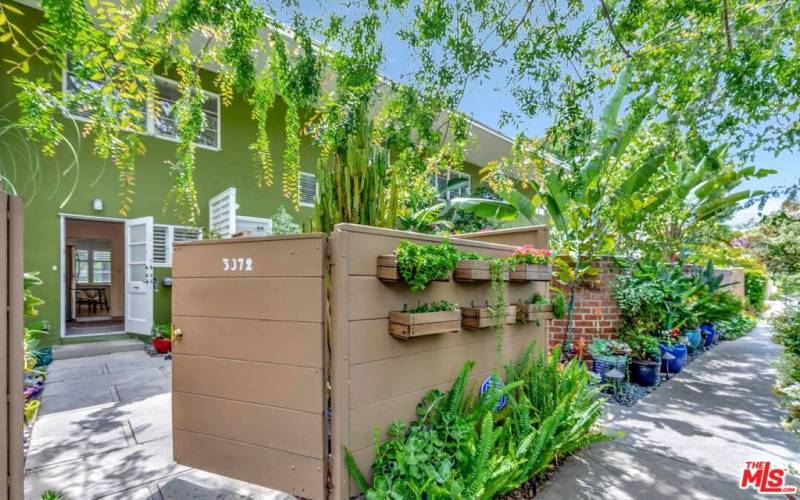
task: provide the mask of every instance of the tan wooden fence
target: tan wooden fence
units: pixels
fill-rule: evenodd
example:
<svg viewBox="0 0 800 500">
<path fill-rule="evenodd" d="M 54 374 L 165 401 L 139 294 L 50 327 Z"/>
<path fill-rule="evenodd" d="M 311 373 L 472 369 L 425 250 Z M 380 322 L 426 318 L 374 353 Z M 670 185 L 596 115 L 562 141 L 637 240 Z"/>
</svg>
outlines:
<svg viewBox="0 0 800 500">
<path fill-rule="evenodd" d="M 175 329 L 173 376 L 174 455 L 177 462 L 310 498 L 346 498 L 357 492 L 346 471 L 342 450 L 347 447 L 365 472 L 374 458 L 373 428 L 387 429 L 393 419 L 414 419 L 416 405 L 431 388 L 447 389 L 466 360 L 476 361 L 472 381 L 485 379 L 496 366 L 495 334 L 491 328 L 400 340 L 388 334 L 388 312 L 443 298 L 464 305 L 482 302 L 489 297 L 491 283 L 434 282 L 421 293 L 413 293 L 404 283 L 387 284 L 376 279 L 378 255 L 390 254 L 403 239 L 428 244 L 442 241 L 438 237 L 343 223 L 330 234 L 194 242 L 176 246 L 173 273 L 173 322 Z M 547 228 L 535 228 L 491 237 L 493 243 L 463 239 L 450 239 L 457 248 L 495 257 L 511 255 L 515 247 L 497 243 L 502 241 L 539 243 L 547 241 Z M 515 359 L 531 341 L 546 348 L 545 323 L 530 322 L 507 325 L 504 335 L 503 359 Z M 506 283 L 506 300 L 511 303 L 548 290 L 548 282 Z"/>
<path fill-rule="evenodd" d="M 3 410 L 0 414 L 0 493 L 0 500 L 19 500 L 23 498 L 23 392 L 22 388 L 24 307 L 23 300 L 24 279 L 23 262 L 23 202 L 21 198 L 0 192 L 0 296 L 0 303 L 5 305 L 6 312 L 0 320 L 0 383 L 5 394 Z"/>
</svg>

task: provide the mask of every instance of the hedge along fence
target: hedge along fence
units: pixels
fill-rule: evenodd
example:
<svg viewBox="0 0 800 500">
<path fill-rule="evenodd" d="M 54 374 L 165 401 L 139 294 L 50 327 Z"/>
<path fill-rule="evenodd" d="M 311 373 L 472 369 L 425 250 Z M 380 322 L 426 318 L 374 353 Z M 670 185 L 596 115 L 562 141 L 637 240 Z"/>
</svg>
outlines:
<svg viewBox="0 0 800 500">
<path fill-rule="evenodd" d="M 394 419 L 413 420 L 419 402 L 431 388 L 447 389 L 467 359 L 477 362 L 470 381 L 475 385 L 490 375 L 497 362 L 495 331 L 490 328 L 429 335 L 403 340 L 389 335 L 389 312 L 437 300 L 447 300 L 466 306 L 489 299 L 491 282 L 434 282 L 415 294 L 404 283 L 386 284 L 377 278 L 377 256 L 390 254 L 403 239 L 419 243 L 440 243 L 442 238 L 414 233 L 343 224 L 329 234 L 195 242 L 176 246 L 174 267 L 173 322 L 180 338 L 174 342 L 173 393 L 174 454 L 177 462 L 310 498 L 345 498 L 358 492 L 344 465 L 343 448 L 349 448 L 362 470 L 368 470 L 374 458 L 373 439 L 376 426 L 383 434 Z M 546 348 L 545 321 L 505 325 L 502 354 L 504 361 L 515 359 L 530 342 Z M 449 241 L 459 249 L 494 257 L 511 256 L 514 246 L 453 238 Z M 528 298 L 535 292 L 547 296 L 547 282 L 504 283 L 507 305 Z M 512 233 L 534 244 L 547 240 L 547 228 L 537 227 Z M 502 242 L 502 237 L 488 232 L 486 236 Z"/>
</svg>

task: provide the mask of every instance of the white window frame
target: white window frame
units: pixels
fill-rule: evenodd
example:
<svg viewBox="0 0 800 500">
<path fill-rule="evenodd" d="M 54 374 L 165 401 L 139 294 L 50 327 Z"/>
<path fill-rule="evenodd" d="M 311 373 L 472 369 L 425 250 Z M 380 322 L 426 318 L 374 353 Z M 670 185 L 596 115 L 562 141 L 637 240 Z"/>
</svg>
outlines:
<svg viewBox="0 0 800 500">
<path fill-rule="evenodd" d="M 298 196 L 300 196 L 300 189 L 302 185 L 302 180 L 303 176 L 309 177 L 313 178 L 315 186 L 314 193 L 314 199 L 318 195 L 318 191 L 319 187 L 315 174 L 307 172 L 300 172 L 298 179 Z M 304 203 L 301 199 L 299 205 L 303 207 L 314 207 L 314 202 L 308 203 Z"/>
<path fill-rule="evenodd" d="M 221 117 L 221 100 L 219 95 L 204 89 L 204 94 L 207 98 L 212 97 L 216 100 L 217 130 L 217 146 L 210 146 L 205 144 L 194 142 L 195 146 L 213 151 L 221 151 L 221 130 L 222 126 Z M 155 106 L 155 102 L 148 103 L 147 120 L 148 135 L 161 139 L 177 143 L 178 141 L 177 137 L 170 136 L 161 134 L 156 131 L 153 107 Z M 174 80 L 156 74 L 153 79 L 166 83 L 178 86 L 178 82 Z"/>
<path fill-rule="evenodd" d="M 198 240 L 203 240 L 203 235 L 202 228 L 197 227 L 156 223 L 154 226 L 166 227 L 165 244 L 165 263 L 157 262 L 153 260 L 153 267 L 171 268 L 173 264 L 173 256 L 174 234 L 175 229 L 178 228 L 193 230 L 198 232 L 199 236 Z"/>
<path fill-rule="evenodd" d="M 148 102 L 145 111 L 145 131 L 135 131 L 141 135 L 148 136 L 177 143 L 178 138 L 156 133 L 154 115 L 154 102 Z M 221 99 L 219 94 L 204 89 L 204 94 L 208 97 L 212 97 L 216 100 L 217 128 L 217 147 L 195 142 L 195 146 L 199 148 L 218 152 L 222 150 L 222 140 L 221 131 L 222 127 L 221 106 Z M 67 59 L 64 64 L 62 70 L 62 81 L 61 90 L 65 95 L 70 93 L 67 87 L 67 82 L 68 68 L 69 64 Z M 90 120 L 86 117 L 74 114 L 64 108 L 63 115 L 67 118 L 77 121 L 88 123 Z M 177 85 L 177 81 L 158 75 L 154 75 L 154 79 Z M 133 131 L 133 129 L 128 129 L 128 131 Z"/>
<path fill-rule="evenodd" d="M 471 184 L 471 175 L 468 173 L 451 169 L 447 169 L 446 182 L 448 184 L 453 177 L 466 178 L 467 182 L 466 188 L 459 188 L 462 189 L 466 189 L 468 193 L 472 191 Z M 452 190 L 448 190 L 440 194 L 438 192 L 439 188 L 436 183 L 437 177 L 444 177 L 444 175 L 438 174 L 434 174 L 430 179 L 432 185 L 437 191 L 437 198 L 441 201 L 448 200 L 454 197 L 462 196 L 457 193 L 451 193 Z"/>
</svg>

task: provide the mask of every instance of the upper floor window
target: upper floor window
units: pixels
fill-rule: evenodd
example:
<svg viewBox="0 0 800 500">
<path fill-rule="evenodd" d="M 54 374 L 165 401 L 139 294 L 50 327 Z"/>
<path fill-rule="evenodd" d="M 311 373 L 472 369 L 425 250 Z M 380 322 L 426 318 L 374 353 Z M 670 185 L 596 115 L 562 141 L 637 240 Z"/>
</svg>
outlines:
<svg viewBox="0 0 800 500">
<path fill-rule="evenodd" d="M 157 94 L 152 115 L 152 134 L 177 141 L 175 110 L 175 106 L 180 97 L 177 82 L 158 76 L 155 81 Z M 206 92 L 203 108 L 206 120 L 205 128 L 199 134 L 196 141 L 197 145 L 218 149 L 220 132 L 219 125 L 219 110 L 220 103 L 217 95 Z"/>
<path fill-rule="evenodd" d="M 313 207 L 317 191 L 317 185 L 316 176 L 313 174 L 305 172 L 300 172 L 299 181 L 299 197 L 301 206 L 309 207 Z"/>
<path fill-rule="evenodd" d="M 449 170 L 443 174 L 436 174 L 431 177 L 429 181 L 437 191 L 439 199 L 448 200 L 457 197 L 462 197 L 469 196 L 471 192 L 471 176 L 466 173 L 453 170 Z"/>
<path fill-rule="evenodd" d="M 86 120 L 93 114 L 95 107 L 112 104 L 106 99 L 113 99 L 114 104 L 131 104 L 127 108 L 123 106 L 124 111 L 135 125 L 146 134 L 171 140 L 177 140 L 175 110 L 175 106 L 180 97 L 177 82 L 160 76 L 155 78 L 156 95 L 153 104 L 149 106 L 112 94 L 99 99 L 98 102 L 74 103 L 70 104 L 67 116 L 79 120 Z M 217 150 L 220 149 L 220 98 L 215 94 L 205 91 L 204 111 L 207 124 L 199 134 L 195 142 L 198 146 Z M 63 89 L 65 93 L 74 94 L 96 90 L 102 86 L 101 82 L 78 74 L 71 55 L 69 55 L 63 77 Z"/>
</svg>

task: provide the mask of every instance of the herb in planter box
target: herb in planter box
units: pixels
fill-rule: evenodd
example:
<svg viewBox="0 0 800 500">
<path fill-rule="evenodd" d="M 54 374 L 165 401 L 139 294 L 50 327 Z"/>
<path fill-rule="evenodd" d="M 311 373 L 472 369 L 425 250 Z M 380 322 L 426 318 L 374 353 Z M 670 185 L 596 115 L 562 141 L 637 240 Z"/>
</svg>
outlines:
<svg viewBox="0 0 800 500">
<path fill-rule="evenodd" d="M 542 319 L 553 319 L 553 306 L 547 298 L 538 292 L 536 292 L 517 305 L 517 320 L 523 322 L 533 321 L 537 322 Z"/>
<path fill-rule="evenodd" d="M 509 259 L 510 268 L 510 281 L 550 281 L 552 276 L 552 265 L 551 267 L 552 253 L 550 250 L 536 248 L 531 245 L 526 245 L 517 248 Z"/>
<path fill-rule="evenodd" d="M 502 267 L 502 281 L 509 281 L 509 272 L 502 259 L 496 259 L 491 257 L 479 255 L 473 252 L 460 252 L 460 258 L 454 271 L 453 277 L 455 281 L 467 282 L 482 281 L 490 281 L 492 277 L 491 267 L 493 263 L 501 263 Z"/>
<path fill-rule="evenodd" d="M 410 310 L 396 311 L 391 312 L 389 316 L 389 332 L 392 336 L 403 339 L 407 339 L 420 336 L 459 331 L 460 327 L 461 310 L 457 304 L 444 300 L 422 304 Z"/>
<path fill-rule="evenodd" d="M 416 292 L 425 289 L 432 280 L 448 281 L 453 270 L 456 266 L 460 258 L 460 253 L 453 245 L 446 241 L 439 244 L 421 245 L 405 240 L 400 242 L 395 252 L 395 261 L 398 274 L 411 289 Z M 379 256 L 379 278 L 380 276 L 381 258 Z"/>
<path fill-rule="evenodd" d="M 490 306 L 488 303 L 484 306 L 474 306 L 462 308 L 463 326 L 469 329 L 480 329 L 492 327 L 500 327 L 506 324 L 512 324 L 516 322 L 516 305 L 505 306 L 504 304 Z M 502 339 L 503 331 L 501 327 L 497 333 Z M 498 348 L 502 351 L 502 345 L 499 340 Z"/>
</svg>

